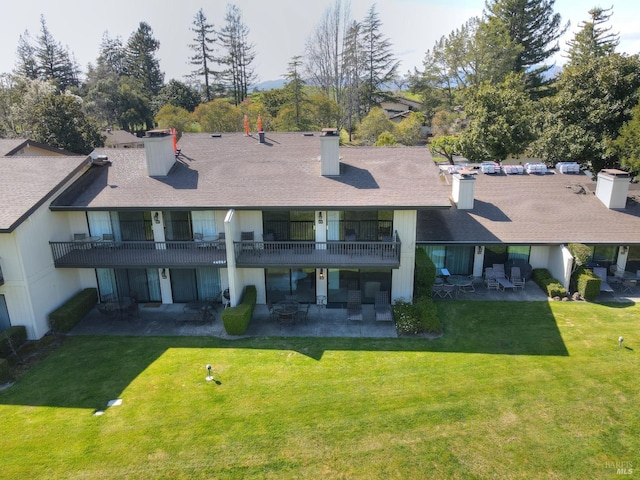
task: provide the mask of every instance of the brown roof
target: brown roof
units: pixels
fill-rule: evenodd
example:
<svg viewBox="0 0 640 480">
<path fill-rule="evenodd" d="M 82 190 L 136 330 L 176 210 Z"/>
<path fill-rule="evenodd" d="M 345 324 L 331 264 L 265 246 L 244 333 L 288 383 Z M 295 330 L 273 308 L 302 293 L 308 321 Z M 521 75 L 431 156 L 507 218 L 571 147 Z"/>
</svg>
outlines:
<svg viewBox="0 0 640 480">
<path fill-rule="evenodd" d="M 79 170 L 83 168 L 87 157 L 83 156 L 48 156 L 44 157 L 0 157 L 0 232 L 11 232 L 35 210 L 48 199 Z"/>
<path fill-rule="evenodd" d="M 626 210 L 610 210 L 594 195 L 596 183 L 584 174 L 565 175 L 557 173 L 542 175 L 476 175 L 474 209 L 465 211 L 456 209 L 418 212 L 418 242 L 443 243 L 456 242 L 522 244 L 557 244 L 575 242 L 586 243 L 635 244 L 640 243 L 640 190 L 634 185 L 630 186 Z"/>
<path fill-rule="evenodd" d="M 105 143 L 104 143 L 106 147 L 117 147 L 125 145 L 138 144 L 142 144 L 142 139 L 131 133 L 123 130 L 109 130 L 102 132 L 105 138 Z"/>
<path fill-rule="evenodd" d="M 231 208 L 261 209 L 266 208 L 389 208 L 406 209 L 435 207 L 450 208 L 448 193 L 439 187 L 438 172 L 426 147 L 340 147 L 341 176 L 332 178 L 320 176 L 320 138 L 318 132 L 311 136 L 300 133 L 266 133 L 266 144 L 260 144 L 257 137 L 247 137 L 240 133 L 225 134 L 217 137 L 207 134 L 185 134 L 178 144 L 182 154 L 168 175 L 161 178 L 152 178 L 147 175 L 144 150 L 124 150 L 104 149 L 97 152 L 108 156 L 113 165 L 106 167 L 95 167 L 90 185 L 64 195 L 52 208 L 59 209 L 115 209 L 138 208 L 176 209 Z"/>
</svg>

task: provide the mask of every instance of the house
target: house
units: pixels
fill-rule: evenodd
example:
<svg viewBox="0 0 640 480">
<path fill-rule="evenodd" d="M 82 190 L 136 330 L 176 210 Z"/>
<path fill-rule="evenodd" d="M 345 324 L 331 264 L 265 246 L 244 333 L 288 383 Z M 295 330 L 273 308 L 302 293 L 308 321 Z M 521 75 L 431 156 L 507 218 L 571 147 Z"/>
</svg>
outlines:
<svg viewBox="0 0 640 480">
<path fill-rule="evenodd" d="M 167 130 L 151 131 L 144 139 L 145 149 L 99 149 L 89 157 L 1 158 L 0 171 L 4 209 L 0 221 L 0 266 L 4 280 L 0 293 L 5 304 L 4 323 L 27 325 L 29 338 L 38 338 L 47 332 L 47 315 L 81 288 L 97 287 L 101 301 L 134 294 L 140 302 L 187 303 L 194 300 L 217 299 L 228 289 L 231 305 L 238 304 L 247 285 L 256 285 L 259 303 L 276 302 L 292 294 L 305 303 L 321 302 L 329 307 L 345 307 L 349 290 L 359 290 L 364 303 L 373 303 L 377 292 L 388 291 L 392 300 L 412 298 L 416 247 L 425 249 L 439 268 L 480 278 L 485 266 L 519 259 L 537 268 L 547 268 L 567 285 L 572 263 L 566 244 L 575 241 L 593 246 L 593 262 L 634 271 L 640 267 L 640 194 L 624 171 L 602 171 L 595 182 L 582 173 L 566 174 L 551 169 L 545 174 L 482 174 L 479 168 L 448 173 L 435 165 L 426 147 L 340 147 L 337 131 L 328 128 L 318 133 L 184 134 L 177 146 Z"/>
<path fill-rule="evenodd" d="M 544 174 L 507 175 L 503 171 L 497 175 L 460 173 L 451 174 L 443 172 L 442 177 L 447 188 L 451 188 L 453 208 L 445 210 L 422 210 L 418 212 L 416 244 L 426 250 L 439 268 L 445 267 L 453 274 L 471 274 L 479 278 L 486 267 L 511 260 L 520 260 L 530 264 L 533 268 L 546 268 L 568 288 L 572 263 L 567 247 L 568 243 L 582 243 L 591 247 L 593 254 L 592 263 L 607 267 L 615 266 L 620 269 L 635 272 L 640 269 L 640 190 L 637 184 L 630 184 L 629 173 L 617 170 L 604 170 L 599 173 L 596 181 L 582 172 L 574 174 L 562 174 L 560 169 L 552 169 Z"/>
<path fill-rule="evenodd" d="M 113 130 L 109 128 L 103 132 L 104 138 L 104 146 L 107 148 L 144 148 L 143 140 L 134 133 L 129 132 L 122 130 Z"/>
<path fill-rule="evenodd" d="M 91 165 L 86 156 L 60 154 L 59 150 L 25 140 L 1 140 L 0 151 L 5 154 L 0 157 L 0 219 L 0 332 L 13 325 L 25 325 L 29 338 L 41 338 L 49 329 L 47 317 L 54 305 L 59 305 L 79 290 L 81 286 L 76 275 L 54 267 L 49 241 L 52 237 L 65 234 L 71 227 L 52 215 L 48 205 L 58 194 L 79 178 Z"/>
</svg>

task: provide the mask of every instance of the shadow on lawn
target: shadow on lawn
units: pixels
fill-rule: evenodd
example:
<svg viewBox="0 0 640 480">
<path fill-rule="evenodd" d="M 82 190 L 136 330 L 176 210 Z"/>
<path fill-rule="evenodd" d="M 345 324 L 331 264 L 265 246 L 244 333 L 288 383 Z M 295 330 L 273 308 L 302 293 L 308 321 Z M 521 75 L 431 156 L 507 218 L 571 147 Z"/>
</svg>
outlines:
<svg viewBox="0 0 640 480">
<path fill-rule="evenodd" d="M 437 339 L 411 337 L 382 339 L 331 337 L 259 337 L 230 340 L 207 337 L 125 337 L 121 336 L 69 337 L 64 345 L 23 376 L 13 387 L 0 392 L 0 404 L 99 409 L 103 408 L 108 400 L 118 398 L 127 387 L 169 349 L 204 349 L 208 352 L 202 358 L 203 366 L 216 356 L 208 349 L 289 350 L 321 362 L 326 351 L 433 352 L 472 353 L 506 355 L 532 355 L 567 356 L 568 353 L 548 302 L 443 302 L 438 306 L 444 327 L 444 335 Z"/>
</svg>

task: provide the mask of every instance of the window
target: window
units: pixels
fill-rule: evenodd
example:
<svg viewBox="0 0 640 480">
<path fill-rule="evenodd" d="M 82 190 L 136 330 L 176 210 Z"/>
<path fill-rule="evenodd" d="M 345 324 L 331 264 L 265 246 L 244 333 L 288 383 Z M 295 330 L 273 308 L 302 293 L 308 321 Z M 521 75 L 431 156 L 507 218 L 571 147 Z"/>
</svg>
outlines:
<svg viewBox="0 0 640 480">
<path fill-rule="evenodd" d="M 474 247 L 465 245 L 451 245 L 447 246 L 441 245 L 432 245 L 422 247 L 426 252 L 435 265 L 436 269 L 447 268 L 451 274 L 462 275 L 470 275 L 473 271 Z"/>
<path fill-rule="evenodd" d="M 153 234 L 151 216 L 151 212 L 119 212 L 118 216 L 122 241 L 153 241 Z"/>
<path fill-rule="evenodd" d="M 298 301 L 304 303 L 315 303 L 316 296 L 315 275 L 315 269 L 311 268 L 296 269 L 276 268 L 270 268 L 265 271 L 266 281 L 266 290 L 267 300 L 273 303 L 276 303 L 285 299 L 285 295 L 295 295 Z"/>
<path fill-rule="evenodd" d="M 4 331 L 9 328 L 11 324 L 5 298 L 4 294 L 0 294 L 0 332 Z"/>
<path fill-rule="evenodd" d="M 369 304 L 373 304 L 375 300 L 375 294 L 379 291 L 391 291 L 391 281 L 392 275 L 390 270 L 369 270 L 347 269 L 328 269 L 327 273 L 328 277 L 328 290 L 327 303 L 336 306 L 346 306 L 348 294 L 349 290 L 361 290 L 362 303 Z"/>
<path fill-rule="evenodd" d="M 640 270 L 640 246 L 630 246 L 628 251 L 626 269 L 627 271 L 636 272 Z"/>
<path fill-rule="evenodd" d="M 265 235 L 272 234 L 275 241 L 315 241 L 314 220 L 315 211 L 263 211 L 263 231 Z"/>
</svg>

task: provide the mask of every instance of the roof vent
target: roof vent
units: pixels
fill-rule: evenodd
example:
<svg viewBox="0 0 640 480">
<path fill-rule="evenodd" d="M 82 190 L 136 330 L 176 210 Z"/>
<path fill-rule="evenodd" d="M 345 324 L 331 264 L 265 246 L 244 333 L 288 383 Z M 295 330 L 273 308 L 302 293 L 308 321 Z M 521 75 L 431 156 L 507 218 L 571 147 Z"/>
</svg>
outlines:
<svg viewBox="0 0 640 480">
<path fill-rule="evenodd" d="M 613 169 L 603 169 L 597 174 L 596 195 L 608 209 L 622 209 L 626 207 L 627 197 L 629 188 L 630 178 L 629 173 L 621 170 Z"/>
</svg>

